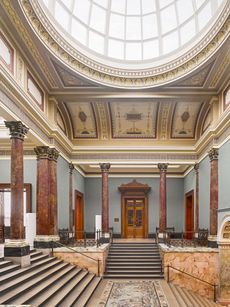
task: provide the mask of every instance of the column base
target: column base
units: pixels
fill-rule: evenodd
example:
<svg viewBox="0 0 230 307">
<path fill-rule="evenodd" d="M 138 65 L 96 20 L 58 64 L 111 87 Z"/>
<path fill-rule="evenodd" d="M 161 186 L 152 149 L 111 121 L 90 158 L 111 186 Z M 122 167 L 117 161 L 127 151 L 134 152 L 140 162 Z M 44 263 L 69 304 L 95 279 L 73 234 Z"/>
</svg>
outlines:
<svg viewBox="0 0 230 307">
<path fill-rule="evenodd" d="M 53 247 L 61 247 L 57 244 L 54 243 L 57 242 L 61 239 L 60 238 L 58 235 L 41 235 L 37 236 L 36 236 L 34 240 L 34 248 L 39 249 L 51 249 Z"/>
<path fill-rule="evenodd" d="M 208 238 L 208 247 L 213 248 L 218 248 L 217 240 L 217 236 L 215 235 L 210 235 Z"/>
<path fill-rule="evenodd" d="M 30 266 L 30 247 L 26 241 L 24 240 L 10 240 L 9 242 L 5 243 L 4 248 L 4 258 L 7 260 L 13 261 L 13 262 L 21 265 L 21 267 L 25 267 Z"/>
<path fill-rule="evenodd" d="M 100 242 L 103 244 L 106 243 L 110 243 L 110 233 L 108 232 L 104 232 L 106 233 L 102 233 L 100 238 Z"/>
</svg>

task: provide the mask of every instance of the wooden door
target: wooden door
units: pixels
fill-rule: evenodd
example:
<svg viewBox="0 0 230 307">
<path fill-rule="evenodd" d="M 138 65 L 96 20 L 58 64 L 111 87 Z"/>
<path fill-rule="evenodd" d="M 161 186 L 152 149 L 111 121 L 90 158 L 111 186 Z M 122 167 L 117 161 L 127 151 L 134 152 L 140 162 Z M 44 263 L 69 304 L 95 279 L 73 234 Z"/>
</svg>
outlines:
<svg viewBox="0 0 230 307">
<path fill-rule="evenodd" d="M 144 232 L 145 226 L 145 213 L 144 215 L 145 210 L 145 206 L 144 199 L 127 199 L 125 208 L 126 208 L 125 216 L 126 226 L 125 232 L 127 238 L 143 238 L 144 236 L 145 230 Z"/>
<path fill-rule="evenodd" d="M 193 238 L 194 224 L 194 191 L 189 191 L 185 196 L 185 207 L 186 205 L 185 212 L 185 226 L 186 238 L 191 240 Z"/>
<path fill-rule="evenodd" d="M 75 238 L 76 240 L 83 239 L 84 237 L 84 202 L 83 195 L 81 192 L 77 191 L 75 191 Z"/>
</svg>

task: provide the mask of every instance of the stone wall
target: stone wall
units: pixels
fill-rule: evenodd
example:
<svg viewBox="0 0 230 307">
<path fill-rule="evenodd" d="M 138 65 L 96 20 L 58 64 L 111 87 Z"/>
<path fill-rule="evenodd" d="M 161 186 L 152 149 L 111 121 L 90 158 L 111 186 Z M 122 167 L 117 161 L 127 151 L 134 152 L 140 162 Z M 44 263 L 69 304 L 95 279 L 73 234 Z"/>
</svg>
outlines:
<svg viewBox="0 0 230 307">
<path fill-rule="evenodd" d="M 205 248 L 194 248 L 190 247 L 184 248 L 168 248 L 163 246 L 161 249 L 161 255 L 163 260 L 165 277 L 167 281 L 168 271 L 167 266 L 169 265 L 178 269 L 208 282 L 212 284 L 219 284 L 219 254 L 218 249 Z M 185 275 L 172 269 L 169 269 L 169 280 L 174 283 L 193 291 L 205 296 L 208 298 L 213 299 L 213 287 L 210 286 L 198 280 Z"/>
<path fill-rule="evenodd" d="M 104 245 L 98 248 L 94 247 L 86 248 L 73 248 L 77 251 L 81 253 L 79 253 L 71 252 L 69 249 L 65 248 L 59 248 L 55 249 L 53 255 L 59 259 L 77 266 L 83 269 L 86 269 L 95 274 L 98 275 L 98 261 L 96 260 L 99 260 L 99 275 L 102 276 L 105 270 L 106 259 L 108 254 L 109 246 L 109 244 L 104 244 Z M 87 258 L 90 257 L 94 259 Z"/>
</svg>

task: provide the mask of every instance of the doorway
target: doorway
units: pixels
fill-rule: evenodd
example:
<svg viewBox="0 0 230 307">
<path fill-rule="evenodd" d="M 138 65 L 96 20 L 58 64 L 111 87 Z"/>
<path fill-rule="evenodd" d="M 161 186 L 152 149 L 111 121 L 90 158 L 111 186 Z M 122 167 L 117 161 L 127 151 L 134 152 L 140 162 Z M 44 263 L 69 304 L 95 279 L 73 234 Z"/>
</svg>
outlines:
<svg viewBox="0 0 230 307">
<path fill-rule="evenodd" d="M 75 191 L 75 238 L 76 240 L 83 239 L 84 237 L 84 197 L 82 193 L 76 190 Z"/>
<path fill-rule="evenodd" d="M 126 199 L 125 214 L 125 229 L 126 237 L 129 238 L 144 238 L 144 231 L 146 222 L 145 219 L 145 204 L 144 199 Z"/>
<path fill-rule="evenodd" d="M 191 191 L 185 194 L 185 233 L 186 231 L 185 237 L 190 240 L 193 238 L 194 224 L 194 190 Z"/>
</svg>

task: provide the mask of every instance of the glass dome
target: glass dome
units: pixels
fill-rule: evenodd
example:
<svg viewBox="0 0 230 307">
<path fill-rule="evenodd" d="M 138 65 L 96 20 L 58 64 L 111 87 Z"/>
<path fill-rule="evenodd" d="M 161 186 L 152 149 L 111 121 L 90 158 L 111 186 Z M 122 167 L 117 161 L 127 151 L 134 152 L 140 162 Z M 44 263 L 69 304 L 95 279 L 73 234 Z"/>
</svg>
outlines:
<svg viewBox="0 0 230 307">
<path fill-rule="evenodd" d="M 167 55 L 171 55 L 180 50 L 197 38 L 197 37 L 216 16 L 219 7 L 225 0 L 119 0 L 43 0 L 38 2 L 46 13 L 59 27 L 67 37 L 71 37 L 80 47 L 86 48 L 96 54 L 120 62 L 141 62 L 159 59 Z"/>
</svg>

